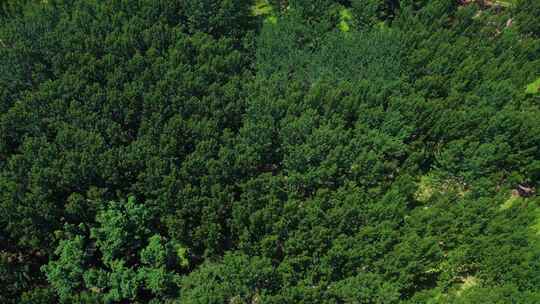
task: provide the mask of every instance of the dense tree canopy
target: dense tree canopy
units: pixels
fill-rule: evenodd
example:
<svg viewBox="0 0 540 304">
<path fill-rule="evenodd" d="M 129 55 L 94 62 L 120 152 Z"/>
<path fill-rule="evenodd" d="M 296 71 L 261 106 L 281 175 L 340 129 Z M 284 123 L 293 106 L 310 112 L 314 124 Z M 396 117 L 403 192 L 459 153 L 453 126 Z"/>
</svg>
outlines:
<svg viewBox="0 0 540 304">
<path fill-rule="evenodd" d="M 17 1 L 0 1 L 0 303 L 209 303 L 325 303 L 540 303 L 540 200 L 534 190 L 540 185 L 540 93 L 537 87 L 540 74 L 540 1 L 528 0 L 468 3 L 454 0 L 291 0 L 287 1 L 213 0 L 73 0 Z"/>
</svg>

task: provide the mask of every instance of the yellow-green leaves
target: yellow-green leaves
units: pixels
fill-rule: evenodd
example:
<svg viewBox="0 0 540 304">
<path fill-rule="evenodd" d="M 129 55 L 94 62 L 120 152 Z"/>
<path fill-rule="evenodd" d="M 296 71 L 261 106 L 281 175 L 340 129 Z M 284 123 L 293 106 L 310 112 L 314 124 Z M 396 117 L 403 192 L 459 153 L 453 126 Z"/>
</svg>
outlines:
<svg viewBox="0 0 540 304">
<path fill-rule="evenodd" d="M 540 77 L 533 82 L 527 85 L 526 89 L 526 93 L 531 94 L 536 94 L 540 92 Z"/>
<path fill-rule="evenodd" d="M 348 32 L 350 29 L 350 24 L 352 21 L 352 14 L 350 10 L 346 8 L 344 8 L 340 10 L 340 21 L 338 26 L 340 30 L 344 32 Z"/>
</svg>

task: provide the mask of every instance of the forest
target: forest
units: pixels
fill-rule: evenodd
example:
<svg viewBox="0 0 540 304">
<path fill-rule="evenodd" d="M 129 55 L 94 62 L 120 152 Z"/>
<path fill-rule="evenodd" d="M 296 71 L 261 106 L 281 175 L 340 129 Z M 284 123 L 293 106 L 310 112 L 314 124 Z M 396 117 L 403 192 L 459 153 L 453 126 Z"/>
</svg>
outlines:
<svg viewBox="0 0 540 304">
<path fill-rule="evenodd" d="M 0 1 L 0 304 L 98 303 L 203 304 L 333 304 L 540 303 L 540 153 L 540 0 L 6 0 Z"/>
</svg>

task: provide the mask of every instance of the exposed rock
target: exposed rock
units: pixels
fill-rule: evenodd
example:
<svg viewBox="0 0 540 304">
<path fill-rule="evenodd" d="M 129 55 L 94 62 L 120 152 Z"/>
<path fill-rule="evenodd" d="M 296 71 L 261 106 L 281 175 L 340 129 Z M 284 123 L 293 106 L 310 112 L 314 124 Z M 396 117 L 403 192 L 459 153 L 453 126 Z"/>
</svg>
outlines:
<svg viewBox="0 0 540 304">
<path fill-rule="evenodd" d="M 535 190 L 533 187 L 529 187 L 519 184 L 521 185 L 518 185 L 517 189 L 515 189 L 520 197 L 528 197 L 532 196 L 535 192 Z"/>
</svg>

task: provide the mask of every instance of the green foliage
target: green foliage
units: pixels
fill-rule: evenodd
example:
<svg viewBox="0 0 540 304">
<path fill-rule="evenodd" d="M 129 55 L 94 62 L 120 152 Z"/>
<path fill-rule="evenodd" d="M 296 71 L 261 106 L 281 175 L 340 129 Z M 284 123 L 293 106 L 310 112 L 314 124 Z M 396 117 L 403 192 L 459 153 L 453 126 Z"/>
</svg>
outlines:
<svg viewBox="0 0 540 304">
<path fill-rule="evenodd" d="M 395 287 L 391 283 L 385 282 L 383 278 L 375 274 L 369 273 L 364 273 L 335 283 L 331 288 L 331 293 L 346 303 L 399 303 L 399 293 Z"/>
<path fill-rule="evenodd" d="M 371 27 L 381 22 L 390 21 L 395 17 L 399 8 L 400 4 L 400 0 L 352 0 L 351 3 L 352 10 L 355 15 L 357 19 L 357 22 L 360 28 Z"/>
<path fill-rule="evenodd" d="M 277 285 L 275 272 L 271 264 L 270 260 L 256 257 L 252 258 L 242 254 L 225 254 L 222 260 L 217 263 L 205 263 L 189 275 L 183 278 L 181 282 L 181 286 L 183 291 L 179 301 L 182 303 L 210 303 L 214 304 L 223 303 L 251 303 L 260 301 L 261 294 L 261 290 L 265 290 Z"/>
<path fill-rule="evenodd" d="M 95 219 L 99 227 L 91 229 L 91 238 L 96 239 L 96 246 L 102 249 L 103 260 L 106 265 L 110 265 L 117 259 L 127 255 L 128 256 L 139 249 L 144 241 L 149 238 L 151 232 L 148 227 L 151 219 L 151 214 L 149 210 L 146 206 L 135 203 L 135 199 L 132 197 L 125 203 L 110 203 L 108 208 L 98 213 Z"/>
<path fill-rule="evenodd" d="M 238 38 L 244 35 L 246 31 L 250 28 L 252 21 L 250 8 L 253 3 L 253 0 L 184 0 L 180 1 L 183 12 L 191 31 L 196 32 L 200 31 L 211 34 L 218 37 L 225 37 Z"/>
<path fill-rule="evenodd" d="M 0 2 L 0 18 L 9 18 L 17 14 L 20 14 L 24 8 L 24 6 L 30 2 L 32 1 L 22 0 L 3 0 L 1 1 Z"/>
<path fill-rule="evenodd" d="M 523 34 L 532 36 L 536 38 L 540 38 L 540 26 L 537 21 L 540 13 L 540 4 L 538 1 L 530 0 L 518 0 L 516 5 L 514 9 L 516 13 L 516 23 L 520 32 L 524 33 Z"/>
<path fill-rule="evenodd" d="M 273 9 L 269 2 L 265 0 L 258 0 L 254 2 L 256 3 L 255 4 L 252 9 L 253 13 L 253 15 L 258 16 L 263 15 L 267 15 L 271 13 Z"/>
<path fill-rule="evenodd" d="M 540 183 L 540 109 L 534 87 L 540 66 L 539 14 L 537 1 L 522 0 L 511 6 L 461 5 L 455 0 L 317 0 L 243 1 L 221 0 L 124 0 L 102 1 L 87 0 L 7 1 L 0 2 L 0 303 L 9 303 L 539 303 L 540 273 L 540 207 L 537 194 Z"/>
<path fill-rule="evenodd" d="M 531 83 L 527 85 L 526 92 L 527 93 L 531 94 L 535 94 L 540 92 L 540 78 L 538 78 L 538 79 Z"/>
<path fill-rule="evenodd" d="M 96 227 L 90 228 L 89 237 L 85 235 L 87 231 L 82 223 L 78 228 L 67 226 L 62 233 L 64 236 L 55 251 L 57 258 L 42 268 L 63 303 L 74 301 L 101 301 L 106 302 L 137 299 L 166 298 L 176 295 L 175 288 L 179 276 L 176 272 L 189 266 L 186 248 L 174 241 L 169 241 L 157 234 L 152 235 L 149 228 L 152 214 L 146 206 L 136 203 L 133 197 L 126 202 L 111 202 L 96 215 Z"/>
</svg>

